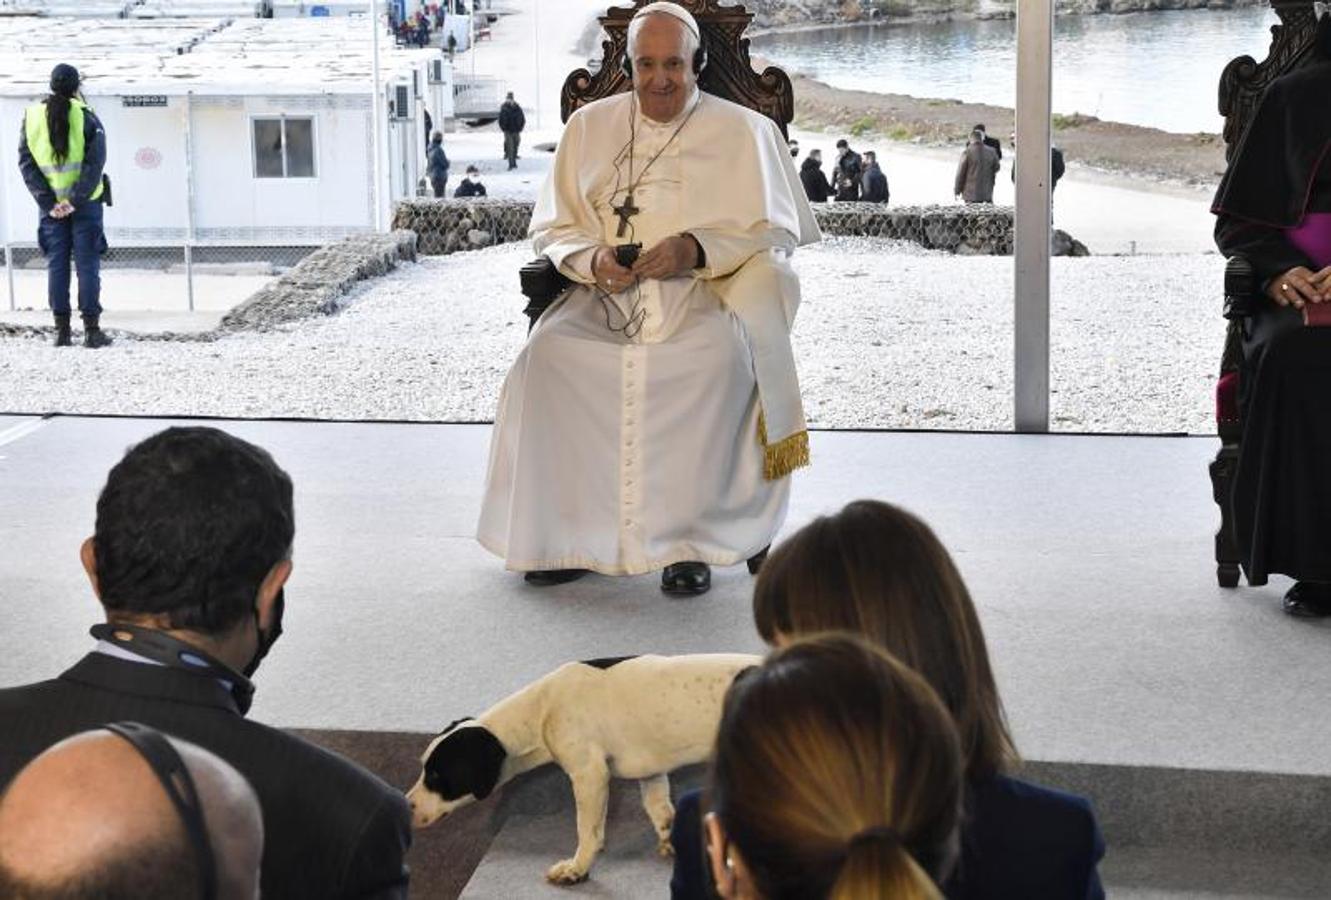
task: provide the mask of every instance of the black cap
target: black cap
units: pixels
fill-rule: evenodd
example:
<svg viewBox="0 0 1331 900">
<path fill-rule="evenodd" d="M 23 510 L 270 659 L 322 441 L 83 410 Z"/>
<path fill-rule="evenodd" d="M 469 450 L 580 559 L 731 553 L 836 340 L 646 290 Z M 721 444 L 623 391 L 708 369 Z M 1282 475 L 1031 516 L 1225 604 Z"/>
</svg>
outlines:
<svg viewBox="0 0 1331 900">
<path fill-rule="evenodd" d="M 50 88 L 53 93 L 68 97 L 72 97 L 78 90 L 80 83 L 80 77 L 78 72 L 73 66 L 62 63 L 55 66 L 51 73 L 50 80 Z"/>
</svg>

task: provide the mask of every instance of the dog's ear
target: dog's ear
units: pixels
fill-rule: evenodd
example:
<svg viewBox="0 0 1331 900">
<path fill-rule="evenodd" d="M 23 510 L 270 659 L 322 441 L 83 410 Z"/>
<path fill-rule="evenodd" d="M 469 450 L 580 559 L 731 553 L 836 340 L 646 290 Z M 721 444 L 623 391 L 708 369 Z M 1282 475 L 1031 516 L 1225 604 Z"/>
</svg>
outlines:
<svg viewBox="0 0 1331 900">
<path fill-rule="evenodd" d="M 488 797 L 497 785 L 503 762 L 507 755 L 503 746 L 491 732 L 482 726 L 457 728 L 442 739 L 424 763 L 425 786 L 449 802 L 471 795 L 480 800 Z"/>
</svg>

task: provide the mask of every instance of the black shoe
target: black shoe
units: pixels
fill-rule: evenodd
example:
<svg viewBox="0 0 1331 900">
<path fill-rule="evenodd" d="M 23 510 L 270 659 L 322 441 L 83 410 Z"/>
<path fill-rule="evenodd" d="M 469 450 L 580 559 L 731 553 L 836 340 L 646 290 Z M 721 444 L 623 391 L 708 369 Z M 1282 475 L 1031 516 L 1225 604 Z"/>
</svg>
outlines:
<svg viewBox="0 0 1331 900">
<path fill-rule="evenodd" d="M 539 570 L 526 572 L 523 579 L 529 584 L 539 587 L 553 586 L 572 582 L 588 574 L 589 570 L 585 569 L 561 569 L 559 570 Z"/>
<path fill-rule="evenodd" d="M 662 574 L 661 589 L 668 594 L 679 595 L 699 595 L 709 591 L 711 584 L 710 568 L 703 562 L 687 561 L 672 564 L 666 567 Z"/>
<path fill-rule="evenodd" d="M 108 346 L 113 343 L 112 339 L 99 328 L 99 317 L 83 316 L 84 332 L 83 347 L 91 349 L 96 349 Z"/>
<path fill-rule="evenodd" d="M 67 347 L 72 345 L 70 319 L 70 314 L 60 315 L 58 314 L 54 316 L 56 329 L 56 334 L 54 346 L 59 347 Z"/>
<path fill-rule="evenodd" d="M 751 575 L 757 575 L 766 559 L 770 550 L 770 545 L 769 545 L 747 560 L 747 564 L 748 570 Z"/>
<path fill-rule="evenodd" d="M 1301 618 L 1319 618 L 1331 616 L 1331 583 L 1299 581 L 1284 596 L 1283 609 L 1286 614 Z"/>
</svg>

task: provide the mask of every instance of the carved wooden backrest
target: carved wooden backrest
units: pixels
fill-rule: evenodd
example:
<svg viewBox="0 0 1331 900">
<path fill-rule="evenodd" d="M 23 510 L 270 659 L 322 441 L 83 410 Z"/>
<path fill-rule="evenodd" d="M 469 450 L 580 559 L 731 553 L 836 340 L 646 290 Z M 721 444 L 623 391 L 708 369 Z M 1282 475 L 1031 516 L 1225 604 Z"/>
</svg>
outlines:
<svg viewBox="0 0 1331 900">
<path fill-rule="evenodd" d="M 674 0 L 690 11 L 698 22 L 709 62 L 698 79 L 703 90 L 765 114 L 777 124 L 784 137 L 794 112 L 792 85 L 787 74 L 777 67 L 769 67 L 760 74 L 753 71 L 748 50 L 750 41 L 742 36 L 753 16 L 740 5 L 723 5 L 717 0 Z M 602 65 L 594 76 L 588 69 L 577 69 L 567 77 L 561 92 L 561 114 L 564 121 L 579 107 L 630 89 L 630 83 L 620 65 L 626 51 L 627 28 L 634 11 L 651 0 L 635 0 L 633 7 L 611 7 L 599 20 L 607 36 L 602 43 Z"/>
<path fill-rule="evenodd" d="M 1223 136 L 1226 143 L 1226 159 L 1231 157 L 1254 114 L 1261 97 L 1269 85 L 1278 78 L 1304 64 L 1311 54 L 1316 26 L 1316 17 L 1312 3 L 1307 0 L 1270 0 L 1281 23 L 1272 27 L 1272 40 L 1266 59 L 1260 63 L 1246 55 L 1232 60 L 1223 71 L 1219 88 L 1219 111 L 1225 118 Z"/>
</svg>

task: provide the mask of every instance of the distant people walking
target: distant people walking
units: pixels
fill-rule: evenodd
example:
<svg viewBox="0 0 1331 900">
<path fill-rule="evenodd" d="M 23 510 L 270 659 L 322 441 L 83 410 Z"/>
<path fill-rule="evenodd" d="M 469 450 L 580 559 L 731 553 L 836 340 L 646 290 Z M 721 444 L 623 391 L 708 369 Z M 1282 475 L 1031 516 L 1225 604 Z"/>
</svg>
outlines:
<svg viewBox="0 0 1331 900">
<path fill-rule="evenodd" d="M 509 170 L 516 168 L 521 133 L 525 125 L 525 117 L 521 107 L 515 100 L 512 92 L 508 92 L 499 112 L 499 126 L 504 136 L 504 157 L 508 162 Z"/>
<path fill-rule="evenodd" d="M 862 177 L 862 184 L 861 201 L 887 204 L 889 197 L 889 188 L 887 180 L 876 160 L 876 155 L 874 151 L 867 151 L 864 155 L 864 171 Z"/>
<path fill-rule="evenodd" d="M 994 150 L 997 157 L 1001 164 L 1002 154 L 1003 156 L 1001 142 L 998 138 L 989 136 L 985 125 L 981 123 L 974 126 L 973 130 L 982 132 L 984 144 Z"/>
<path fill-rule="evenodd" d="M 466 168 L 466 174 L 454 194 L 454 198 L 483 197 L 487 195 L 486 189 L 480 181 L 478 167 L 471 165 Z"/>
<path fill-rule="evenodd" d="M 1000 165 L 998 158 L 993 149 L 986 144 L 984 132 L 977 129 L 972 131 L 969 142 L 960 160 L 954 181 L 954 195 L 960 197 L 967 203 L 992 203 L 995 179 Z"/>
<path fill-rule="evenodd" d="M 1050 170 L 1051 202 L 1053 192 L 1065 172 L 1065 161 L 1063 152 L 1057 146 L 1050 146 Z M 1011 137 L 1010 143 L 1014 151 L 1016 150 L 1015 133 Z M 1012 179 L 1015 183 L 1016 168 L 1015 162 L 1012 168 Z"/>
<path fill-rule="evenodd" d="M 862 157 L 849 147 L 847 140 L 842 139 L 837 142 L 838 158 L 834 184 L 836 201 L 858 201 L 863 168 Z"/>
<path fill-rule="evenodd" d="M 442 145 L 443 134 L 439 131 L 435 131 L 432 136 L 430 148 L 427 154 L 427 173 L 435 198 L 443 198 L 447 196 L 446 189 L 450 164 Z"/>
<path fill-rule="evenodd" d="M 61 63 L 53 69 L 50 80 L 51 95 L 26 109 L 19 147 L 19 164 L 25 182 L 41 213 L 37 241 L 48 262 L 48 302 L 56 323 L 56 347 L 71 345 L 70 256 L 72 252 L 78 277 L 78 303 L 84 326 L 84 346 L 93 349 L 110 345 L 111 339 L 100 330 L 100 256 L 107 248 L 103 227 L 103 203 L 110 204 L 109 183 L 102 174 L 106 159 L 106 143 L 103 125 L 79 95 L 80 75 L 74 67 Z"/>
<path fill-rule="evenodd" d="M 825 203 L 834 192 L 832 186 L 822 170 L 822 161 L 821 150 L 815 148 L 809 151 L 800 169 L 800 178 L 807 197 L 812 203 Z"/>
</svg>

